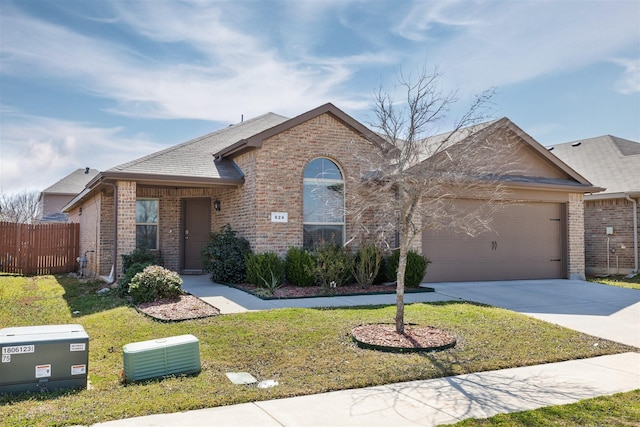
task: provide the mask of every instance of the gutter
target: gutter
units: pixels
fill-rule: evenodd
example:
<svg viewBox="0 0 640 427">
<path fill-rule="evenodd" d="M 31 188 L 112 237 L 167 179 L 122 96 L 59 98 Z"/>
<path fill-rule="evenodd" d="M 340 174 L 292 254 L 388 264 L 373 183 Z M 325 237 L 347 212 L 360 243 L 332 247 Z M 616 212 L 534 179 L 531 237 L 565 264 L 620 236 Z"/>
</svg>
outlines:
<svg viewBox="0 0 640 427">
<path fill-rule="evenodd" d="M 110 275 L 107 280 L 107 284 L 111 285 L 115 283 L 117 279 L 117 260 L 118 238 L 117 234 L 118 226 L 118 202 L 117 197 L 118 193 L 116 184 L 109 182 L 103 182 L 103 184 L 112 186 L 114 191 L 114 228 L 113 232 L 114 234 L 113 239 L 114 243 L 113 248 L 113 262 Z"/>
<path fill-rule="evenodd" d="M 625 193 L 624 195 L 626 199 L 633 203 L 633 225 L 634 247 L 634 268 L 633 272 L 638 274 L 638 217 L 637 213 L 638 207 L 637 200 L 631 198 L 629 194 Z"/>
</svg>

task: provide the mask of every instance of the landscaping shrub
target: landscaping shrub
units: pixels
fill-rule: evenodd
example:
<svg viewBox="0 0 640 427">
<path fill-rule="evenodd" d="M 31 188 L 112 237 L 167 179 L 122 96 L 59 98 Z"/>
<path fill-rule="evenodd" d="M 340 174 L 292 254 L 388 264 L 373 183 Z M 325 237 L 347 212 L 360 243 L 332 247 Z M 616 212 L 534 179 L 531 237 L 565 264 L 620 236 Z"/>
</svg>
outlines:
<svg viewBox="0 0 640 427">
<path fill-rule="evenodd" d="M 229 224 L 222 227 L 220 231 L 211 233 L 209 242 L 201 251 L 203 262 L 204 271 L 211 274 L 211 280 L 215 282 L 236 284 L 245 282 L 246 277 L 245 256 L 251 252 L 250 243 L 244 238 L 236 236 L 237 232 L 233 230 Z"/>
<path fill-rule="evenodd" d="M 254 284 L 259 287 L 264 288 L 272 293 L 284 282 L 285 270 L 284 262 L 279 258 L 277 254 L 269 252 L 259 254 L 254 254 L 250 253 L 245 256 L 246 274 L 247 282 Z"/>
<path fill-rule="evenodd" d="M 131 266 L 135 264 L 158 265 L 163 265 L 163 260 L 157 252 L 152 252 L 147 249 L 143 248 L 137 248 L 130 254 L 126 255 L 122 255 L 122 271 L 126 274 L 128 270 Z"/>
<path fill-rule="evenodd" d="M 122 297 L 127 296 L 129 291 L 129 285 L 131 281 L 135 275 L 141 272 L 147 267 L 155 264 L 147 262 L 143 263 L 139 262 L 131 265 L 127 268 L 125 273 L 123 277 L 119 279 L 118 284 L 115 290 L 118 295 Z"/>
<path fill-rule="evenodd" d="M 407 262 L 404 279 L 405 279 L 405 287 L 419 287 L 425 274 L 429 260 L 418 253 L 416 251 L 410 250 L 407 255 Z M 399 251 L 397 250 L 390 255 L 385 259 L 387 279 L 390 281 L 396 281 L 399 261 Z"/>
<path fill-rule="evenodd" d="M 290 247 L 285 258 L 285 273 L 287 281 L 291 284 L 298 286 L 312 286 L 315 282 L 315 260 L 311 252 L 302 248 Z"/>
<path fill-rule="evenodd" d="M 374 243 L 368 243 L 363 246 L 353 259 L 352 268 L 352 273 L 354 278 L 361 287 L 366 288 L 372 284 L 376 278 L 380 269 L 382 258 L 382 252 Z"/>
<path fill-rule="evenodd" d="M 351 277 L 351 266 L 352 262 L 351 255 L 343 247 L 336 245 L 325 245 L 315 249 L 316 269 L 316 276 L 319 283 L 326 291 L 332 288 L 339 287 L 348 282 Z"/>
<path fill-rule="evenodd" d="M 118 295 L 123 297 L 128 295 L 129 287 L 132 278 L 138 273 L 143 271 L 145 267 L 152 265 L 163 265 L 163 261 L 157 252 L 152 252 L 144 248 L 137 248 L 130 254 L 126 255 L 122 255 L 122 265 L 123 277 L 119 279 L 115 291 Z"/>
<path fill-rule="evenodd" d="M 183 281 L 177 273 L 166 269 L 160 266 L 153 265 L 147 267 L 141 272 L 135 275 L 131 280 L 129 287 L 129 293 L 132 298 L 134 303 L 151 302 L 161 298 L 167 298 L 176 297 L 182 294 L 182 285 Z"/>
</svg>

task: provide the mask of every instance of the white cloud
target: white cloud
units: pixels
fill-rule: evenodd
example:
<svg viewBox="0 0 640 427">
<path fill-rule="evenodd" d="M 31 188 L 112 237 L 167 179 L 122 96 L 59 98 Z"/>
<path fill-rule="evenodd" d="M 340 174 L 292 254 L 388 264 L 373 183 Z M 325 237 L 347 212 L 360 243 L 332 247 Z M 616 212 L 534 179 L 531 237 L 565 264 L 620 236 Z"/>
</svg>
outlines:
<svg viewBox="0 0 640 427">
<path fill-rule="evenodd" d="M 26 188 L 42 190 L 78 168 L 87 167 L 104 170 L 158 150 L 164 147 L 141 138 L 131 138 L 121 135 L 121 128 L 103 128 L 84 124 L 14 113 L 10 120 L 5 120 L 2 131 L 0 170 L 0 191 L 10 193 L 16 192 Z"/>
<path fill-rule="evenodd" d="M 638 55 L 640 3 L 634 1 L 566 2 L 549 1 L 527 2 L 464 2 L 444 2 L 436 5 L 431 2 L 417 2 L 410 14 L 396 29 L 398 33 L 412 40 L 425 41 L 440 37 L 436 43 L 431 44 L 425 43 L 425 50 L 433 60 L 440 64 L 448 80 L 468 92 L 475 92 L 493 86 L 500 87 L 533 79 L 553 73 L 570 71 L 596 63 L 610 61 L 629 49 Z"/>
<path fill-rule="evenodd" d="M 617 83 L 616 88 L 620 93 L 628 95 L 640 92 L 640 57 L 635 59 L 619 59 L 611 61 L 625 68 L 624 69 L 624 73 Z"/>
<path fill-rule="evenodd" d="M 241 113 L 250 116 L 272 111 L 291 115 L 330 101 L 348 100 L 342 93 L 354 70 L 368 64 L 375 64 L 385 60 L 381 55 L 365 54 L 339 58 L 285 58 L 254 29 L 241 31 L 234 26 L 233 10 L 225 10 L 224 14 L 216 7 L 199 8 L 195 3 L 136 2 L 123 4 L 115 3 L 119 21 L 126 23 L 132 31 L 154 43 L 160 43 L 164 50 L 177 53 L 156 58 L 144 57 L 133 44 L 125 46 L 79 34 L 62 27 L 40 21 L 17 12 L 4 21 L 6 38 L 1 47 L 7 59 L 3 72 L 15 75 L 27 74 L 59 79 L 101 97 L 114 100 L 116 104 L 107 111 L 127 116 L 153 118 L 186 118 L 235 122 Z M 180 57 L 181 49 L 192 52 L 188 60 Z"/>
</svg>

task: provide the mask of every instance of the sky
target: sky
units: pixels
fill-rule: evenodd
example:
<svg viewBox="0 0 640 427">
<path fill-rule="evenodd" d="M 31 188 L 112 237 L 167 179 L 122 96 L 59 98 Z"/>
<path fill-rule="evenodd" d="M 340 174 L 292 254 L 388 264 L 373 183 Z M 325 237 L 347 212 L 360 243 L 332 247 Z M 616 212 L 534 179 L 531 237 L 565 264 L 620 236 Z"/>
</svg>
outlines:
<svg viewBox="0 0 640 427">
<path fill-rule="evenodd" d="M 495 87 L 490 106 L 492 118 L 507 117 L 544 146 L 608 134 L 640 142 L 640 0 L 433 1 L 279 0 L 270 1 L 68 0 L 0 0 L 0 194 L 44 189 L 78 168 L 91 167 L 101 171 L 224 127 L 271 111 L 292 118 L 329 101 L 367 126 L 374 123 L 371 112 L 377 90 L 401 97 L 397 84 L 399 74 L 411 76 L 437 68 L 439 89 L 445 93 L 456 92 L 458 101 L 449 112 L 452 120 L 464 113 L 476 95 Z"/>
</svg>

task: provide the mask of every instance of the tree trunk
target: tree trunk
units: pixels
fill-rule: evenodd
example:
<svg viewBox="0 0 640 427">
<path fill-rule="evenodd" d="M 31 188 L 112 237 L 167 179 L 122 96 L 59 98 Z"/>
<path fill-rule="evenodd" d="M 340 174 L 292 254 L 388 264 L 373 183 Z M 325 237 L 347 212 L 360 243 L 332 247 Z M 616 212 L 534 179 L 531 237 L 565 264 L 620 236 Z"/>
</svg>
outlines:
<svg viewBox="0 0 640 427">
<path fill-rule="evenodd" d="M 396 332 L 400 334 L 404 334 L 404 300 L 405 280 L 404 280 L 406 268 L 407 256 L 407 248 L 401 244 L 400 249 L 397 277 L 396 300 L 396 311 L 395 322 Z"/>
</svg>

